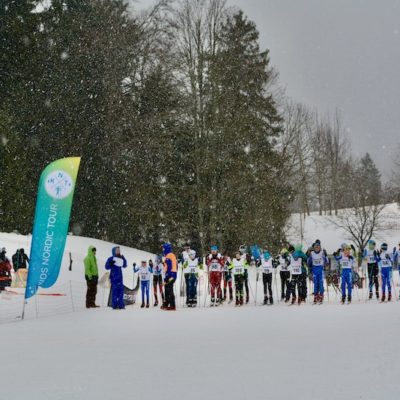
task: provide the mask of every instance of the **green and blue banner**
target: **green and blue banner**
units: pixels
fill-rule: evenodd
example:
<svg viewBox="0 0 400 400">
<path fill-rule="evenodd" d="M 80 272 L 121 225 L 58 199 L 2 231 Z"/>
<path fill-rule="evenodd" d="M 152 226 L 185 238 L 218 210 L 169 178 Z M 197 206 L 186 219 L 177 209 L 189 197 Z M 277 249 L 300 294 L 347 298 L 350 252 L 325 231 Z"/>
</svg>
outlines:
<svg viewBox="0 0 400 400">
<path fill-rule="evenodd" d="M 29 267 L 25 297 L 27 299 L 33 296 L 39 287 L 48 288 L 52 286 L 58 278 L 64 251 L 68 229 L 73 198 L 80 161 L 80 157 L 71 157 L 54 161 L 45 168 L 40 177 L 32 237 Z"/>
</svg>

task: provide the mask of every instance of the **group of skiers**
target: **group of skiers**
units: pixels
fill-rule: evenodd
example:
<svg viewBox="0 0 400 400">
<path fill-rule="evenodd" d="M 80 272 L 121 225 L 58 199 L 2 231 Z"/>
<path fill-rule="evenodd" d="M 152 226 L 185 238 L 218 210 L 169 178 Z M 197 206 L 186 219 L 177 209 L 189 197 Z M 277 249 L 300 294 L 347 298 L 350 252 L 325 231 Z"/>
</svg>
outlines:
<svg viewBox="0 0 400 400">
<path fill-rule="evenodd" d="M 221 254 L 216 245 L 210 246 L 210 253 L 202 258 L 197 256 L 195 251 L 187 244 L 177 261 L 185 278 L 180 281 L 186 288 L 185 294 L 187 307 L 196 307 L 200 271 L 205 272 L 210 300 L 210 306 L 217 306 L 227 300 L 231 303 L 234 299 L 237 307 L 249 302 L 249 268 L 252 264 L 255 268 L 256 282 L 262 280 L 264 296 L 263 304 L 273 305 L 273 282 L 277 282 L 276 275 L 279 270 L 280 280 L 280 295 L 282 301 L 292 304 L 300 304 L 306 301 L 308 294 L 308 277 L 313 283 L 313 304 L 322 304 L 324 300 L 324 282 L 326 270 L 331 270 L 332 263 L 336 262 L 336 270 L 340 273 L 341 287 L 341 303 L 351 302 L 355 276 L 358 269 L 357 255 L 354 246 L 343 243 L 331 259 L 322 247 L 320 240 L 316 240 L 308 250 L 304 253 L 301 246 L 290 246 L 283 248 L 277 256 L 273 257 L 267 246 L 263 250 L 254 245 L 249 249 L 245 246 L 240 246 L 232 258 L 227 253 Z M 367 247 L 361 257 L 361 261 L 366 261 L 368 278 L 369 298 L 373 298 L 373 289 L 375 285 L 376 297 L 382 301 L 390 301 L 392 297 L 392 269 L 400 263 L 400 246 L 391 253 L 388 250 L 388 246 L 385 242 L 378 249 L 374 240 L 370 240 Z M 158 257 L 156 262 L 157 266 L 157 273 L 153 265 L 146 267 L 146 262 L 142 261 L 142 267 L 147 268 L 142 278 L 148 283 L 153 272 L 154 285 L 155 306 L 158 306 L 157 291 L 157 283 L 162 282 L 163 266 L 162 258 Z M 146 307 L 149 307 L 149 284 L 142 283 L 142 307 L 145 307 L 145 294 L 146 296 Z M 378 277 L 380 273 L 382 283 L 382 298 L 379 297 L 379 288 Z M 140 269 L 135 267 L 135 272 L 141 274 Z M 163 297 L 162 285 L 158 288 Z"/>
</svg>

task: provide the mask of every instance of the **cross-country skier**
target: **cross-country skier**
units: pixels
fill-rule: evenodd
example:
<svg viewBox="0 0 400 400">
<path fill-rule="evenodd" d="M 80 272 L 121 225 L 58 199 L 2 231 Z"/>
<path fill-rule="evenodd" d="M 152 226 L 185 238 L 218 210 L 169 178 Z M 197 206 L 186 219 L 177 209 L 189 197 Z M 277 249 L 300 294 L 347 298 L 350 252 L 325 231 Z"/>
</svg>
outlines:
<svg viewBox="0 0 400 400">
<path fill-rule="evenodd" d="M 265 250 L 262 257 L 260 265 L 262 269 L 262 274 L 264 294 L 264 300 L 263 305 L 267 305 L 269 301 L 270 306 L 273 304 L 273 300 L 272 283 L 274 269 L 273 262 L 271 255 L 268 250 Z"/>
<path fill-rule="evenodd" d="M 177 278 L 177 270 L 178 268 L 176 256 L 172 252 L 172 247 L 170 243 L 163 243 L 163 253 L 165 258 L 164 265 L 164 274 L 165 296 L 165 300 L 161 308 L 161 309 L 169 311 L 174 311 L 176 310 L 174 290 L 174 284 Z"/>
<path fill-rule="evenodd" d="M 321 304 L 323 303 L 324 291 L 324 267 L 330 263 L 325 253 L 326 252 L 322 250 L 320 241 L 318 239 L 313 245 L 313 249 L 310 253 L 308 260 L 308 265 L 312 271 L 313 276 L 314 292 L 314 304 L 320 303 Z"/>
<path fill-rule="evenodd" d="M 243 305 L 243 288 L 245 269 L 245 265 L 247 262 L 242 256 L 241 252 L 237 251 L 234 258 L 233 258 L 229 268 L 232 272 L 234 277 L 235 289 L 235 306 L 239 306 Z"/>
<path fill-rule="evenodd" d="M 161 256 L 157 256 L 155 265 L 153 267 L 153 291 L 155 299 L 154 307 L 158 306 L 158 290 L 159 290 L 163 304 L 165 300 L 164 298 L 163 283 L 163 267 L 162 258 Z"/>
<path fill-rule="evenodd" d="M 286 299 L 286 303 L 289 299 L 291 294 L 292 299 L 291 304 L 295 304 L 297 299 L 299 306 L 304 299 L 302 284 L 302 275 L 303 253 L 300 251 L 294 251 L 289 257 L 289 266 L 290 270 L 291 278 L 289 285 L 288 293 Z M 296 287 L 297 289 L 297 297 L 296 294 Z"/>
<path fill-rule="evenodd" d="M 211 248 L 211 253 L 207 256 L 206 260 L 206 264 L 208 268 L 209 280 L 211 288 L 211 306 L 217 306 L 221 303 L 222 299 L 222 292 L 221 285 L 222 273 L 224 265 L 224 258 L 218 251 L 218 247 L 214 245 Z"/>
<path fill-rule="evenodd" d="M 150 285 L 151 275 L 153 272 L 153 268 L 147 264 L 146 260 L 143 260 L 138 268 L 135 263 L 133 265 L 135 274 L 136 273 L 138 273 L 140 280 L 142 301 L 141 308 L 145 308 L 145 297 L 146 299 L 146 308 L 149 308 L 149 297 Z"/>
<path fill-rule="evenodd" d="M 185 278 L 186 298 L 187 300 L 189 297 L 188 286 L 189 286 L 188 282 L 188 278 L 189 278 L 188 274 L 183 271 L 183 266 L 185 262 L 189 260 L 189 255 L 191 250 L 189 242 L 184 245 L 184 249 L 180 255 L 178 259 L 178 264 L 181 266 L 184 278 Z M 181 283 L 181 291 L 180 295 L 183 296 L 183 280 Z M 185 304 L 188 305 L 188 303 Z"/>
<path fill-rule="evenodd" d="M 288 296 L 290 292 L 290 273 L 289 269 L 290 259 L 290 255 L 289 251 L 284 247 L 280 252 L 280 254 L 276 259 L 279 268 L 281 281 L 281 300 L 285 299 L 286 303 L 289 299 Z"/>
<path fill-rule="evenodd" d="M 382 296 L 381 301 L 384 302 L 386 298 L 385 293 L 386 295 L 386 286 L 388 290 L 388 301 L 391 301 L 391 290 L 392 268 L 392 260 L 391 256 L 388 251 L 388 246 L 386 243 L 382 243 L 380 251 L 378 254 L 378 264 L 380 269 L 382 282 Z"/>
<path fill-rule="evenodd" d="M 112 309 L 125 309 L 124 298 L 124 291 L 122 269 L 127 267 L 127 262 L 124 256 L 121 254 L 120 247 L 114 247 L 112 250 L 112 256 L 108 258 L 105 265 L 105 269 L 111 271 L 110 276 L 112 299 Z"/>
<path fill-rule="evenodd" d="M 376 244 L 374 240 L 368 240 L 368 248 L 364 250 L 363 254 L 363 258 L 367 263 L 367 268 L 369 284 L 369 299 L 372 299 L 373 295 L 373 287 L 375 284 L 376 298 L 379 299 L 379 286 L 378 277 L 379 273 L 378 258 L 378 253 L 376 249 Z"/>
<path fill-rule="evenodd" d="M 227 287 L 229 291 L 229 303 L 231 303 L 233 299 L 232 274 L 231 269 L 230 271 L 229 266 L 231 262 L 231 260 L 227 253 L 225 253 L 224 256 L 223 278 L 223 299 L 225 302 L 227 295 Z"/>
<path fill-rule="evenodd" d="M 252 260 L 251 259 L 251 254 L 247 252 L 247 247 L 246 245 L 242 245 L 239 247 L 239 251 L 241 254 L 242 259 L 245 261 L 244 266 L 245 264 L 244 281 L 244 285 L 246 297 L 246 305 L 249 301 L 249 283 L 248 281 L 249 277 L 248 272 L 248 268 Z"/>
<path fill-rule="evenodd" d="M 299 289 L 298 287 L 299 294 L 299 298 L 301 298 L 301 302 L 305 302 L 308 294 L 307 285 L 308 272 L 307 265 L 307 257 L 305 253 L 303 252 L 301 243 L 297 245 L 288 247 L 292 256 L 295 252 L 297 257 L 302 259 L 302 272 L 299 278 Z"/>
<path fill-rule="evenodd" d="M 199 260 L 196 256 L 196 250 L 189 250 L 189 259 L 184 262 L 183 267 L 187 284 L 188 294 L 186 301 L 187 307 L 197 307 L 197 291 L 198 281 L 199 269 L 203 269 L 203 267 Z"/>
<path fill-rule="evenodd" d="M 339 250 L 333 254 L 336 261 L 338 261 L 341 272 L 341 280 L 342 300 L 342 304 L 344 304 L 346 299 L 346 286 L 347 288 L 347 297 L 348 303 L 351 303 L 352 297 L 352 285 L 353 287 L 352 276 L 353 270 L 355 266 L 355 260 L 351 253 L 353 248 L 349 245 L 343 244 Z"/>
</svg>

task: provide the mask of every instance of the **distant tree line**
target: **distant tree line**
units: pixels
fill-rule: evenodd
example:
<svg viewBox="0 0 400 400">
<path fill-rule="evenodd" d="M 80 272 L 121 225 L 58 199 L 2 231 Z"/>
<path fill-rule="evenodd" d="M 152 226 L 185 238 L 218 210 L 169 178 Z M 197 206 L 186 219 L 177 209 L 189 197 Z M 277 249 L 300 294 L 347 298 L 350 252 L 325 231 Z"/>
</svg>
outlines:
<svg viewBox="0 0 400 400">
<path fill-rule="evenodd" d="M 161 241 L 168 240 L 179 245 L 189 239 L 199 251 L 204 251 L 213 242 L 230 251 L 243 243 L 267 243 L 276 247 L 285 241 L 285 225 L 292 211 L 330 213 L 353 204 L 361 193 L 366 202 L 376 202 L 376 185 L 381 185 L 379 173 L 368 154 L 360 161 L 354 160 L 337 117 L 331 124 L 303 106 L 283 99 L 275 90 L 277 73 L 270 65 L 269 51 L 260 48 L 258 29 L 240 10 L 228 8 L 223 0 L 205 0 L 161 1 L 145 13 L 132 10 L 121 0 L 53 0 L 49 8 L 38 12 L 38 0 L 3 0 L 0 8 L 0 231 L 31 232 L 39 173 L 48 163 L 60 157 L 82 156 L 72 216 L 71 226 L 73 233 L 112 241 L 158 252 Z"/>
</svg>

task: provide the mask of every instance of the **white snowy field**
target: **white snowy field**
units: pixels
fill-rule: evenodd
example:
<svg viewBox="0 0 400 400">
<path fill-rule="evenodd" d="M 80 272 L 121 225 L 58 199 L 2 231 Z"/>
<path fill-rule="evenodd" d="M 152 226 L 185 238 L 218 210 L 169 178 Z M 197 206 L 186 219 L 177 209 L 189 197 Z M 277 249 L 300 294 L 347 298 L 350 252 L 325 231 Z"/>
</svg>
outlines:
<svg viewBox="0 0 400 400">
<path fill-rule="evenodd" d="M 275 278 L 273 286 L 275 304 L 271 306 L 255 306 L 254 297 L 261 303 L 263 295 L 261 281 L 256 284 L 254 268 L 250 270 L 250 303 L 238 309 L 229 303 L 217 308 L 203 307 L 207 281 L 203 278 L 201 285 L 200 307 L 195 309 L 182 308 L 185 299 L 177 297 L 177 312 L 164 312 L 157 308 L 141 309 L 137 304 L 119 312 L 104 307 L 97 309 L 83 310 L 85 289 L 83 261 L 89 245 L 96 245 L 100 272 L 102 276 L 106 258 L 110 255 L 113 244 L 94 239 L 69 236 L 59 278 L 55 286 L 41 293 L 52 293 L 58 296 L 36 296 L 27 307 L 27 320 L 19 320 L 23 302 L 22 288 L 0 295 L 0 322 L 15 321 L 0 324 L 1 359 L 0 370 L 7 378 L 1 382 L 0 399 L 23 399 L 27 397 L 54 400 L 114 400 L 130 398 L 147 399 L 253 399 L 325 399 L 397 399 L 400 392 L 399 368 L 400 350 L 398 343 L 400 325 L 399 272 L 394 272 L 394 301 L 382 305 L 375 299 L 368 302 L 366 290 L 354 290 L 352 305 L 340 305 L 340 295 L 331 286 L 323 305 L 311 306 L 312 296 L 302 306 L 290 306 L 278 301 L 279 273 Z M 330 225 L 326 218 L 313 215 L 306 220 L 305 244 L 310 244 L 318 237 L 330 252 L 346 240 L 341 231 Z M 9 258 L 21 246 L 29 253 L 30 236 L 0 233 L 0 247 L 7 246 Z M 123 272 L 126 286 L 133 286 L 132 262 L 153 258 L 152 254 L 122 246 L 122 252 L 127 256 L 129 267 Z M 398 243 L 400 230 L 378 232 L 379 240 L 386 240 L 391 247 Z M 99 288 L 97 302 L 104 306 L 107 298 L 107 289 Z M 397 206 L 388 204 L 390 213 L 398 211 Z M 70 252 L 73 260 L 72 271 L 68 271 Z M 290 239 L 296 241 L 294 230 Z"/>
<path fill-rule="evenodd" d="M 165 312 L 158 309 L 128 309 L 121 311 L 99 309 L 3 325 L 0 330 L 0 340 L 2 344 L 0 367 L 6 379 L 2 381 L 0 398 L 20 400 L 27 398 L 47 400 L 114 400 L 130 398 L 145 399 L 230 399 L 294 399 L 298 400 L 363 399 L 397 399 L 400 392 L 399 368 L 400 350 L 398 343 L 400 323 L 400 302 L 381 304 L 374 301 L 368 304 L 356 303 L 351 305 L 291 306 L 254 307 L 249 305 L 239 309 L 231 307 L 184 309 L 174 312 Z"/>
</svg>

